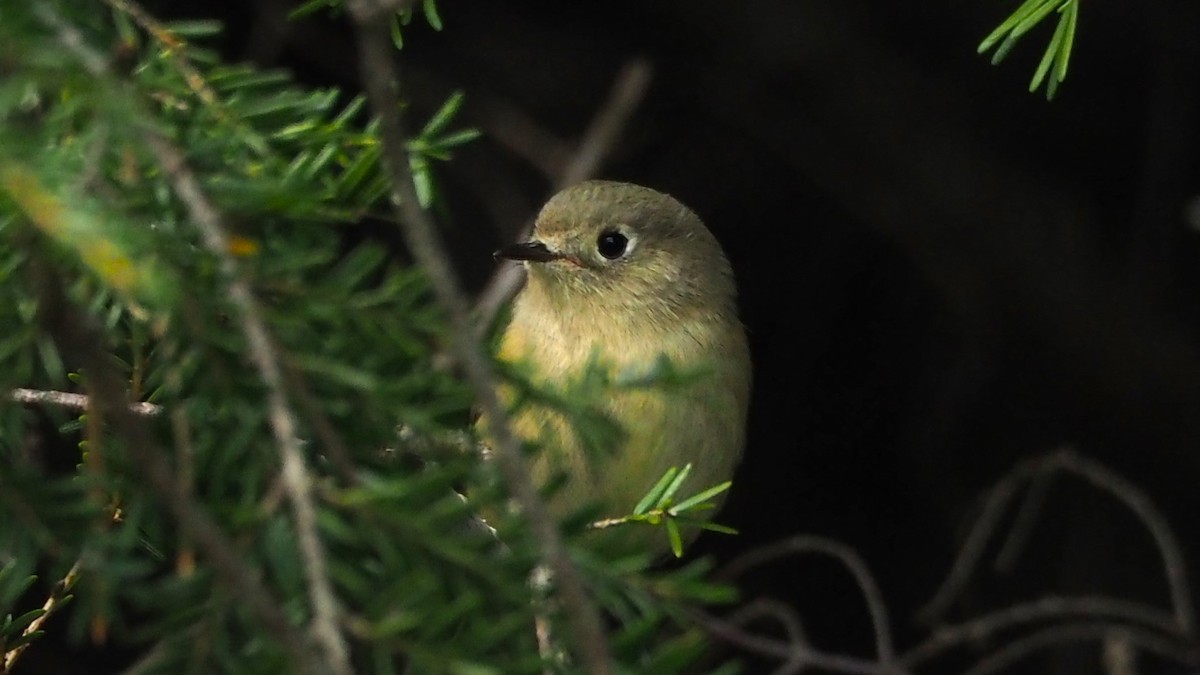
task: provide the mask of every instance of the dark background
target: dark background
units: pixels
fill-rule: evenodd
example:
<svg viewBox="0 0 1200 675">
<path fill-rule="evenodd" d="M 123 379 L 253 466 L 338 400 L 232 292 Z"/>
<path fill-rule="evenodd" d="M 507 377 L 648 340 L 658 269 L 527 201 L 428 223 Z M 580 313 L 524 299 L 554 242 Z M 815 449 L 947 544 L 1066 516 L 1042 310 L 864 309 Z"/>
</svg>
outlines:
<svg viewBox="0 0 1200 675">
<path fill-rule="evenodd" d="M 700 213 L 726 247 L 737 273 L 757 371 L 748 450 L 722 521 L 742 530 L 737 538 L 706 537 L 699 547 L 722 560 L 794 533 L 826 534 L 858 549 L 878 576 L 903 648 L 926 633 L 911 618 L 944 578 L 988 487 L 1018 462 L 1070 444 L 1148 491 L 1180 538 L 1189 561 L 1200 559 L 1196 488 L 1200 481 L 1200 357 L 1196 308 L 1200 91 L 1200 2 L 1115 0 L 1083 3 L 1070 75 L 1053 103 L 1026 88 L 1053 28 L 1053 17 L 1023 40 L 1000 67 L 992 67 L 974 48 L 1018 3 L 1005 1 L 848 0 L 491 2 L 441 0 L 442 33 L 416 20 L 405 34 L 403 96 L 412 102 L 412 120 L 425 119 L 456 88 L 468 95 L 461 120 L 486 134 L 438 169 L 445 195 L 444 232 L 466 284 L 477 291 L 494 270 L 489 251 L 511 239 L 551 191 L 552 177 L 527 158 L 561 163 L 603 104 L 620 69 L 635 58 L 650 63 L 653 79 L 597 176 L 642 183 L 671 193 Z M 1020 562 L 1008 576 L 983 572 L 953 616 L 961 618 L 1048 593 L 1105 593 L 1166 606 L 1162 567 L 1144 527 L 1111 501 L 1064 478 L 1053 484 Z M 229 26 L 221 47 L 229 58 L 289 69 L 308 84 L 358 90 L 356 54 L 348 21 L 322 16 L 289 23 L 284 0 L 147 3 L 161 17 L 217 17 Z M 794 607 L 821 648 L 869 657 L 872 643 L 863 603 L 845 573 L 824 559 L 792 558 L 749 575 L 746 597 L 770 595 Z M 1098 673 L 1094 643 L 1027 664 L 1020 672 Z M 971 660 L 938 662 L 949 673 Z"/>
</svg>

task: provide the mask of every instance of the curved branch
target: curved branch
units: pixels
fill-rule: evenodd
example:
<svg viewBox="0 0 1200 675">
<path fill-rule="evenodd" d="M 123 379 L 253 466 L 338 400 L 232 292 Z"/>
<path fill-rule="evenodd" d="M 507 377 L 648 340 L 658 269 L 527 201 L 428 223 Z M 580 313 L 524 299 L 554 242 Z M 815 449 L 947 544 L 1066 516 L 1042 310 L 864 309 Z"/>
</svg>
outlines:
<svg viewBox="0 0 1200 675">
<path fill-rule="evenodd" d="M 930 660 L 955 647 L 988 640 L 1000 632 L 1038 622 L 1062 619 L 1097 619 L 1112 620 L 1114 625 L 1138 624 L 1168 635 L 1177 633 L 1177 628 L 1171 615 L 1156 608 L 1137 603 L 1106 597 L 1050 597 L 1015 605 L 961 623 L 938 628 L 930 637 L 901 656 L 900 662 L 910 669 Z"/>
<path fill-rule="evenodd" d="M 511 430 L 505 409 L 498 397 L 495 377 L 473 329 L 468 305 L 437 236 L 435 223 L 418 203 L 406 148 L 408 139 L 397 108 L 395 87 L 398 80 L 388 28 L 389 9 L 376 0 L 348 0 L 347 7 L 356 25 L 362 78 L 367 96 L 380 122 L 380 134 L 384 148 L 382 160 L 391 177 L 394 206 L 409 248 L 429 278 L 438 302 L 449 317 L 454 353 L 474 391 L 479 406 L 491 422 L 493 456 L 511 494 L 530 525 L 544 563 L 554 573 L 554 585 L 572 631 L 574 651 L 587 672 L 606 675 L 614 671 L 607 636 L 597 610 L 554 522 L 535 488 L 519 442 Z"/>
<path fill-rule="evenodd" d="M 878 585 L 868 567 L 858 554 L 847 545 L 827 538 L 810 535 L 801 535 L 753 550 L 733 560 L 722 571 L 721 576 L 727 578 L 736 577 L 750 569 L 781 558 L 799 554 L 815 554 L 828 556 L 840 562 L 852 575 L 865 600 L 873 627 L 878 660 L 883 667 L 890 667 L 896 660 L 887 609 Z"/>
<path fill-rule="evenodd" d="M 1091 622 L 1052 627 L 1017 640 L 990 654 L 962 674 L 965 675 L 988 675 L 1006 670 L 1028 657 L 1044 649 L 1073 642 L 1104 640 L 1116 637 L 1123 638 L 1139 648 L 1180 663 L 1194 665 L 1200 661 L 1200 655 L 1194 645 L 1181 645 L 1153 631 L 1125 626 L 1108 622 Z"/>
</svg>

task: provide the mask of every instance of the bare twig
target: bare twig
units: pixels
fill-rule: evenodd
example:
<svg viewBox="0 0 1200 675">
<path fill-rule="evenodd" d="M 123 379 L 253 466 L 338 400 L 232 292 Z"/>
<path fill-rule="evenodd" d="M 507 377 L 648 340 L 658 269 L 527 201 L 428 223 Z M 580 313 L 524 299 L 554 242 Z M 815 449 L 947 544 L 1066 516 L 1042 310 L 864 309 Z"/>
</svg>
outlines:
<svg viewBox="0 0 1200 675">
<path fill-rule="evenodd" d="M 761 617 L 773 619 L 780 625 L 786 635 L 788 644 L 799 646 L 808 646 L 808 641 L 801 620 L 789 606 L 768 598 L 758 598 L 734 610 L 726 619 L 731 623 L 743 627 Z M 812 649 L 798 649 L 775 671 L 775 675 L 800 672 L 808 663 L 807 658 L 812 656 Z"/>
<path fill-rule="evenodd" d="M 778 606 L 751 603 L 738 613 L 736 621 L 721 618 L 699 611 L 691 611 L 690 615 L 696 623 L 713 637 L 757 655 L 780 659 L 785 663 L 776 673 L 795 673 L 810 668 L 852 675 L 905 675 L 898 665 L 886 665 L 873 661 L 818 651 L 803 642 L 790 639 L 786 642 L 747 631 L 743 625 L 757 618 L 766 616 L 778 619 Z"/>
<path fill-rule="evenodd" d="M 1138 654 L 1132 641 L 1125 635 L 1118 633 L 1107 636 L 1103 641 L 1101 656 L 1101 663 L 1105 675 L 1137 675 L 1138 669 Z"/>
<path fill-rule="evenodd" d="M 1157 632 L 1106 622 L 1071 623 L 1070 624 L 1048 628 L 1016 640 L 993 652 L 966 671 L 962 675 L 987 675 L 1007 670 L 1022 660 L 1044 649 L 1074 642 L 1091 641 L 1104 641 L 1114 636 L 1119 636 L 1134 646 L 1182 664 L 1195 665 L 1200 662 L 1200 655 L 1194 645 L 1182 644 Z"/>
<path fill-rule="evenodd" d="M 359 480 L 356 467 L 350 450 L 307 383 L 302 373 L 291 363 L 286 363 L 284 373 L 287 379 L 288 388 L 294 395 L 304 417 L 308 420 L 330 463 L 344 482 L 351 485 L 358 484 Z"/>
<path fill-rule="evenodd" d="M 609 153 L 629 119 L 644 97 L 652 75 L 652 68 L 646 60 L 637 59 L 625 64 L 615 80 L 606 101 L 589 124 L 575 153 L 558 174 L 548 176 L 555 189 L 561 189 L 594 176 Z M 523 267 L 519 265 L 505 265 L 500 267 L 481 293 L 475 304 L 478 328 L 483 329 L 490 325 L 502 307 L 515 295 L 523 280 Z M 517 238 L 527 238 L 532 228 L 532 222 L 528 222 Z"/>
<path fill-rule="evenodd" d="M 201 232 L 205 245 L 216 258 L 229 290 L 229 296 L 238 313 L 242 330 L 247 339 L 250 357 L 267 389 L 269 420 L 281 457 L 283 484 L 291 505 L 312 607 L 312 631 L 331 670 L 339 675 L 348 675 L 352 672 L 348 648 L 338 625 L 339 605 L 328 574 L 325 552 L 318 533 L 313 490 L 313 479 L 307 468 L 295 418 L 285 392 L 286 384 L 279 354 L 269 334 L 261 311 L 248 283 L 241 277 L 220 215 L 201 189 L 195 176 L 187 166 L 182 153 L 166 139 L 153 132 L 147 132 L 145 137 L 158 162 L 170 179 L 176 193 L 187 209 L 191 219 Z"/>
<path fill-rule="evenodd" d="M 1161 556 L 1177 631 L 1186 635 L 1196 634 L 1196 621 L 1181 548 L 1165 519 L 1144 492 L 1107 468 L 1068 449 L 1062 449 L 1047 456 L 1022 462 L 992 488 L 981 514 L 972 529 L 946 580 L 931 600 L 917 615 L 922 622 L 934 623 L 957 598 L 976 569 L 988 542 L 997 528 L 1008 505 L 1022 485 L 1031 480 L 1046 480 L 1041 476 L 1061 471 L 1077 476 L 1120 501 L 1142 522 L 1153 538 Z M 1018 521 L 1023 529 L 1030 526 Z"/>
<path fill-rule="evenodd" d="M 1181 547 L 1165 518 L 1149 498 L 1146 493 L 1119 475 L 1100 464 L 1084 457 L 1067 447 L 1048 457 L 1048 465 L 1076 475 L 1083 478 L 1097 488 L 1110 494 L 1127 507 L 1146 527 L 1152 536 L 1161 556 L 1178 630 L 1185 635 L 1194 636 L 1197 631 L 1197 624 Z"/>
<path fill-rule="evenodd" d="M 648 88 L 652 73 L 651 65 L 643 59 L 635 59 L 625 64 L 615 79 L 606 102 L 593 118 L 585 132 L 575 154 L 560 174 L 554 180 L 555 189 L 561 189 L 584 180 L 596 174 L 611 151 L 627 122 L 641 102 Z"/>
<path fill-rule="evenodd" d="M 821 536 L 801 535 L 753 550 L 733 560 L 722 570 L 721 577 L 734 578 L 757 566 L 793 555 L 816 554 L 828 556 L 840 562 L 851 574 L 864 597 L 873 627 L 877 655 L 880 666 L 886 669 L 896 663 L 896 655 L 894 649 L 887 609 L 877 583 L 866 564 L 854 550 L 842 543 Z"/>
<path fill-rule="evenodd" d="M 10 390 L 10 400 L 18 403 L 38 405 L 53 405 L 83 411 L 88 408 L 88 397 L 82 394 L 49 390 L 37 390 L 21 388 Z M 128 405 L 131 413 L 146 416 L 154 416 L 160 414 L 163 410 L 161 406 L 147 402 L 139 402 Z"/>
<path fill-rule="evenodd" d="M 916 613 L 915 617 L 918 622 L 928 625 L 936 623 L 957 599 L 970 580 L 993 534 L 997 529 L 1008 506 L 1024 482 L 1039 470 L 1040 461 L 1030 460 L 1020 464 L 993 486 L 989 492 L 979 516 L 969 533 L 945 580 L 928 603 Z"/>
<path fill-rule="evenodd" d="M 478 112 L 479 126 L 485 135 L 518 156 L 552 181 L 562 173 L 564 167 L 569 163 L 573 148 L 573 144 L 558 137 L 541 126 L 538 122 L 515 105 L 503 100 L 487 100 L 472 92 L 473 108 Z"/>
<path fill-rule="evenodd" d="M 1113 626 L 1138 625 L 1169 635 L 1178 636 L 1178 627 L 1170 613 L 1139 603 L 1099 596 L 1079 597 L 1063 597 L 1049 596 L 1034 601 L 1011 606 L 961 623 L 937 628 L 929 638 L 903 654 L 900 660 L 906 667 L 911 669 L 954 648 L 987 640 L 1004 631 L 1047 621 L 1093 619 L 1111 620 Z"/>
<path fill-rule="evenodd" d="M 210 627 L 203 623 L 198 623 L 162 639 L 121 672 L 120 675 L 145 675 L 157 669 L 161 671 L 163 662 L 171 656 L 174 650 L 180 648 L 181 645 L 192 645 L 202 638 L 203 632 Z M 200 665 L 193 662 L 188 665 Z"/>
<path fill-rule="evenodd" d="M 177 455 L 176 464 L 176 481 L 182 495 L 190 498 L 194 495 L 196 454 L 192 438 L 190 422 L 184 405 L 176 405 L 170 410 L 169 417 Z M 182 576 L 189 576 L 195 569 L 195 548 L 186 533 L 181 533 L 179 548 L 176 558 L 176 572 Z M 172 394 L 177 397 L 182 396 L 183 384 L 179 366 L 172 365 L 167 367 L 166 384 Z M 176 342 L 169 342 L 165 350 L 164 363 L 177 364 Z"/>
<path fill-rule="evenodd" d="M 74 585 L 79 573 L 81 562 L 77 560 L 62 579 L 55 583 L 42 607 L 43 614 L 30 622 L 22 631 L 22 637 L 27 638 L 41 630 L 43 626 L 61 605 L 68 593 Z M 3 665 L 0 669 L 0 673 L 10 673 L 20 656 L 32 642 L 26 641 L 4 655 Z"/>
<path fill-rule="evenodd" d="M 996 557 L 994 567 L 997 571 L 1005 573 L 1012 571 L 1024 547 L 1036 525 L 1055 477 L 1052 472 L 1041 472 L 1032 478 L 1003 543 Z"/>
<path fill-rule="evenodd" d="M 579 572 L 569 556 L 556 525 L 545 508 L 531 480 L 529 468 L 498 397 L 495 378 L 473 330 L 468 305 L 440 245 L 432 219 L 418 204 L 406 149 L 407 139 L 397 107 L 397 72 L 387 28 L 388 9 L 374 0 L 350 0 L 347 4 L 358 30 L 359 56 L 363 82 L 374 112 L 379 116 L 386 168 L 391 172 L 396 207 L 409 248 L 429 277 L 436 297 L 448 315 L 455 355 L 472 387 L 483 412 L 491 422 L 493 456 L 512 495 L 529 522 L 540 547 L 541 558 L 554 575 L 553 583 L 571 628 L 574 650 L 583 668 L 590 673 L 607 674 L 613 671 L 607 636 Z"/>
</svg>

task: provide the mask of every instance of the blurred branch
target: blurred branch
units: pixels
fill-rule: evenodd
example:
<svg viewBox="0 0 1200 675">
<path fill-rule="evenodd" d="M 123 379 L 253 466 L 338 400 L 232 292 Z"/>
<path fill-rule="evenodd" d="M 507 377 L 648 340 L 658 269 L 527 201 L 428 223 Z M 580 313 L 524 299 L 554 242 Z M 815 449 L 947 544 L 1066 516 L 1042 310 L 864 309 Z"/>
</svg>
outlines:
<svg viewBox="0 0 1200 675">
<path fill-rule="evenodd" d="M 1100 464 L 1080 455 L 1072 449 L 1066 448 L 1057 452 L 1047 460 L 1048 467 L 1074 474 L 1084 479 L 1098 489 L 1111 495 L 1126 506 L 1145 526 L 1153 537 L 1161 557 L 1177 628 L 1183 635 L 1196 636 L 1197 624 L 1182 548 L 1165 517 L 1156 507 L 1145 492 L 1119 475 Z"/>
<path fill-rule="evenodd" d="M 911 669 L 956 647 L 985 642 L 1005 630 L 1029 626 L 1041 622 L 1059 620 L 1111 620 L 1111 626 L 1123 630 L 1140 626 L 1157 631 L 1160 637 L 1178 637 L 1178 629 L 1170 614 L 1144 604 L 1106 597 L 1057 597 L 1051 596 L 1001 609 L 961 623 L 937 627 L 931 636 L 902 655 L 900 660 L 906 667 Z"/>
<path fill-rule="evenodd" d="M 546 174 L 555 191 L 590 178 L 597 173 L 648 89 L 652 74 L 652 66 L 644 59 L 635 59 L 624 65 L 615 80 L 605 102 L 593 117 L 574 154 L 564 166 Z M 523 280 L 523 267 L 519 265 L 501 265 L 480 294 L 475 305 L 477 330 L 485 330 L 492 323 L 502 307 L 514 297 Z M 533 226 L 532 219 L 522 229 L 516 239 L 521 240 L 528 238 Z M 525 156 L 542 157 L 536 146 L 530 144 L 521 154 Z M 509 140 L 537 140 L 531 134 L 525 133 L 518 136 L 510 136 Z M 539 159 L 535 164 L 545 172 L 552 163 Z"/>
<path fill-rule="evenodd" d="M 352 672 L 348 649 L 338 628 L 338 607 L 326 569 L 324 555 L 316 528 L 316 517 L 312 494 L 312 480 L 306 468 L 294 417 L 287 404 L 279 359 L 248 284 L 240 278 L 219 214 L 201 190 L 195 176 L 185 164 L 183 154 L 166 139 L 148 129 L 144 138 L 202 235 L 206 245 L 217 259 L 222 273 L 226 277 L 231 300 L 238 310 L 253 360 L 267 389 L 271 425 L 281 452 L 283 481 L 292 505 L 312 606 L 314 636 L 321 646 L 326 664 L 336 675 L 347 675 Z M 191 522 L 197 539 L 207 539 L 209 554 L 218 549 L 231 558 L 224 561 L 239 586 L 256 584 L 240 565 L 231 549 L 225 552 L 223 536 L 215 525 L 200 513 L 183 494 L 175 494 L 171 499 L 189 507 L 177 511 L 178 516 Z M 57 32 L 64 47 L 79 56 L 82 63 L 95 76 L 111 76 L 107 61 L 88 47 L 76 31 L 43 4 L 36 9 L 40 18 Z M 158 488 L 174 492 L 178 487 L 167 464 L 156 453 L 148 452 L 156 461 L 146 468 Z M 285 617 L 281 614 L 270 618 L 285 645 L 290 645 L 297 654 L 304 652 Z M 124 397 L 114 383 L 111 391 L 103 392 L 109 399 L 96 402 L 101 409 Z M 261 611 L 273 615 L 278 612 L 273 603 L 264 599 L 259 602 Z M 95 344 L 87 348 L 96 352 Z"/>
<path fill-rule="evenodd" d="M 199 623 L 191 626 L 168 638 L 160 640 L 134 662 L 120 672 L 120 675 L 146 675 L 163 666 L 163 662 L 171 655 L 172 650 L 176 649 L 182 644 L 190 644 L 201 637 L 205 624 Z"/>
<path fill-rule="evenodd" d="M 1142 490 L 1098 463 L 1083 457 L 1069 449 L 1062 449 L 1045 457 L 1023 462 L 993 487 L 978 518 L 943 584 L 917 616 L 921 622 L 931 624 L 937 620 L 959 596 L 972 576 L 1008 505 L 1021 487 L 1032 480 L 1035 487 L 1041 476 L 1060 471 L 1075 475 L 1124 504 L 1142 523 L 1153 537 L 1160 554 L 1169 591 L 1175 630 L 1184 635 L 1196 633 L 1196 622 L 1184 560 L 1180 546 L 1166 520 Z M 1022 518 L 1018 525 L 1028 519 Z"/>
<path fill-rule="evenodd" d="M 36 390 L 21 388 L 17 388 L 10 391 L 10 401 L 30 405 L 51 405 L 69 408 L 73 410 L 83 411 L 87 409 L 89 402 L 88 397 L 82 394 L 49 390 Z M 129 405 L 130 411 L 136 414 L 146 416 L 154 416 L 160 414 L 164 408 L 156 404 L 147 402 L 136 402 Z"/>
<path fill-rule="evenodd" d="M 562 174 L 562 169 L 568 163 L 572 150 L 572 144 L 547 130 L 517 106 L 504 100 L 496 99 L 479 101 L 480 95 L 472 94 L 479 117 L 481 130 L 490 138 L 531 165 L 550 180 Z"/>
<path fill-rule="evenodd" d="M 473 330 L 469 308 L 437 238 L 436 228 L 430 216 L 419 207 L 406 148 L 408 138 L 398 111 L 396 91 L 398 76 L 386 19 L 390 10 L 375 0 L 348 0 L 347 6 L 357 28 L 361 74 L 369 100 L 380 121 L 380 133 L 384 148 L 383 161 L 391 174 L 395 206 L 407 242 L 413 254 L 430 279 L 436 298 L 448 315 L 455 354 L 471 385 L 484 415 L 490 420 L 494 440 L 493 455 L 512 495 L 526 517 L 539 544 L 541 558 L 554 575 L 553 582 L 571 628 L 574 650 L 584 670 L 601 675 L 614 672 L 604 626 L 578 571 L 567 552 L 557 526 L 545 508 L 531 480 L 529 469 L 497 393 L 495 377 Z"/>
<path fill-rule="evenodd" d="M 1106 641 L 1116 636 L 1142 649 L 1179 663 L 1193 665 L 1200 663 L 1200 655 L 1194 645 L 1183 645 L 1156 632 L 1109 622 L 1090 622 L 1051 627 L 1013 641 L 982 659 L 962 675 L 988 675 L 1010 669 L 1018 662 L 1044 649 L 1073 642 L 1088 641 Z"/>
<path fill-rule="evenodd" d="M 881 667 L 888 668 L 894 665 L 896 660 L 887 609 L 878 585 L 868 567 L 858 554 L 845 544 L 820 536 L 802 535 L 755 549 L 736 558 L 722 569 L 721 578 L 732 579 L 758 566 L 789 556 L 815 554 L 831 557 L 843 565 L 852 575 L 866 602 L 874 633 L 877 657 Z"/>
<path fill-rule="evenodd" d="M 758 599 L 743 606 L 725 619 L 700 611 L 688 612 L 692 619 L 713 637 L 751 653 L 784 661 L 780 667 L 773 671 L 774 675 L 799 673 L 811 668 L 853 675 L 905 675 L 906 671 L 895 665 L 885 665 L 874 661 L 818 651 L 807 644 L 798 618 L 790 608 L 783 604 L 764 599 Z M 774 619 L 783 627 L 788 636 L 787 642 L 748 631 L 746 625 L 762 618 Z"/>
<path fill-rule="evenodd" d="M 625 64 L 617 75 L 606 101 L 598 111 L 585 131 L 574 155 L 558 175 L 552 177 L 556 191 L 594 176 L 610 153 L 624 128 L 644 97 L 650 82 L 652 71 L 651 64 L 643 59 L 635 59 Z"/>
<path fill-rule="evenodd" d="M 980 514 L 962 546 L 946 578 L 930 600 L 915 615 L 916 620 L 921 624 L 934 625 L 958 598 L 969 582 L 994 532 L 998 529 L 1007 507 L 1024 483 L 1038 472 L 1040 460 L 1031 460 L 1022 463 L 993 486 L 989 492 Z"/>
<path fill-rule="evenodd" d="M 183 51 L 186 41 L 177 35 L 161 22 L 156 19 L 134 0 L 103 0 L 112 8 L 125 14 L 157 41 L 162 47 L 164 52 L 181 74 L 188 87 L 206 107 L 212 110 L 223 122 L 232 124 L 241 131 L 245 131 L 226 108 L 201 72 L 184 56 Z M 268 148 L 253 134 L 241 133 L 241 137 L 248 145 L 261 154 L 265 154 Z"/>
<path fill-rule="evenodd" d="M 850 548 L 822 537 L 802 536 L 757 549 L 734 560 L 722 570 L 722 577 L 730 580 L 756 567 L 790 555 L 816 553 L 835 558 L 851 572 L 865 599 L 875 628 L 878 658 L 875 662 L 816 652 L 805 642 L 797 619 L 788 606 L 764 601 L 750 604 L 723 620 L 701 614 L 696 620 L 713 635 L 755 654 L 786 660 L 777 673 L 793 673 L 812 666 L 843 673 L 907 673 L 950 650 L 1002 637 L 1005 632 L 1022 629 L 1033 632 L 1013 638 L 975 664 L 969 672 L 978 675 L 1000 671 L 1042 649 L 1077 641 L 1123 639 L 1126 652 L 1136 647 L 1184 664 L 1200 664 L 1200 649 L 1181 549 L 1165 519 L 1143 492 L 1107 468 L 1066 448 L 1019 465 L 992 488 L 984 506 L 945 582 L 919 616 L 923 622 L 934 622 L 956 600 L 973 574 L 1008 507 L 1020 489 L 1028 485 L 1035 503 L 1041 503 L 1053 475 L 1059 471 L 1075 476 L 1109 494 L 1130 509 L 1155 540 L 1161 556 L 1171 601 L 1170 611 L 1142 603 L 1104 596 L 1061 597 L 1050 596 L 1006 607 L 960 623 L 937 626 L 929 637 L 898 657 L 893 652 L 885 605 L 868 568 Z M 764 617 L 775 619 L 789 636 L 786 642 L 744 631 L 746 622 Z M 1024 538 L 1036 520 L 1037 507 L 1026 502 L 1016 522 Z M 1057 625 L 1039 626 L 1048 622 L 1062 622 Z"/>
<path fill-rule="evenodd" d="M 217 575 L 247 609 L 279 643 L 282 650 L 299 672 L 313 672 L 315 661 L 307 640 L 290 622 L 278 601 L 262 582 L 261 574 L 244 560 L 237 549 L 203 507 L 181 490 L 173 470 L 164 453 L 144 426 L 145 418 L 129 411 L 120 377 L 114 371 L 107 354 L 101 348 L 101 338 L 84 315 L 78 312 L 63 293 L 56 276 L 35 264 L 35 285 L 42 293 L 39 319 L 63 350 L 76 356 L 85 372 L 91 401 L 100 414 L 114 423 L 118 437 L 130 460 L 129 465 L 139 472 L 159 502 L 165 505 L 181 528 L 196 542 L 212 565 Z M 51 23 L 54 28 L 68 29 L 63 23 Z M 39 14 L 50 11 L 40 5 Z"/>
<path fill-rule="evenodd" d="M 1035 528 L 1055 477 L 1052 472 L 1042 472 L 1033 476 L 1014 517 L 1008 533 L 996 556 L 994 567 L 998 572 L 1008 572 L 1013 569 L 1031 534 Z"/>
<path fill-rule="evenodd" d="M 81 562 L 77 560 L 62 579 L 55 583 L 41 609 L 43 613 L 28 624 L 22 631 L 21 636 L 27 640 L 4 655 L 0 674 L 11 672 L 21 655 L 31 643 L 28 638 L 41 630 L 46 621 L 62 606 L 64 600 L 78 578 Z"/>
<path fill-rule="evenodd" d="M 357 471 L 351 451 L 334 426 L 325 410 L 309 386 L 299 369 L 292 363 L 285 362 L 284 374 L 288 390 L 293 394 L 302 412 L 320 443 L 330 463 L 346 484 L 355 484 L 359 482 Z"/>
<path fill-rule="evenodd" d="M 167 140 L 155 133 L 147 132 L 145 139 L 163 170 L 170 178 L 176 193 L 185 205 L 193 223 L 199 228 L 206 246 L 217 259 L 221 272 L 226 278 L 230 298 L 237 309 L 252 361 L 267 389 L 269 418 L 281 457 L 283 485 L 291 504 L 312 607 L 312 630 L 332 671 L 339 675 L 348 675 L 352 672 L 348 648 L 338 626 L 340 609 L 328 573 L 325 552 L 317 530 L 316 509 L 313 496 L 313 479 L 307 468 L 295 416 L 288 403 L 285 379 L 279 356 L 249 285 L 240 275 L 221 216 L 202 191 L 195 176 L 187 166 L 182 153 Z"/>
</svg>

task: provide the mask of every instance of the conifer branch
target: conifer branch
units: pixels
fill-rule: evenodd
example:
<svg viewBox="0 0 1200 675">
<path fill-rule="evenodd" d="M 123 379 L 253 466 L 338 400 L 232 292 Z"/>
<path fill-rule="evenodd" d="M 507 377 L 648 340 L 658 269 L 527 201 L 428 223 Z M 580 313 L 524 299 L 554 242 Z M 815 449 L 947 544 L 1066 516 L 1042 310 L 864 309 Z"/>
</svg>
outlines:
<svg viewBox="0 0 1200 675">
<path fill-rule="evenodd" d="M 519 442 L 510 427 L 505 409 L 498 398 L 495 374 L 476 337 L 469 306 L 437 238 L 436 228 L 430 216 L 419 206 L 406 149 L 408 141 L 397 106 L 396 86 L 398 79 L 386 20 L 390 10 L 375 0 L 348 0 L 347 4 L 358 31 L 360 69 L 367 96 L 380 122 L 380 136 L 384 146 L 383 159 L 391 175 L 395 206 L 407 242 L 413 254 L 428 275 L 434 291 L 450 322 L 454 353 L 474 391 L 484 415 L 492 421 L 493 457 L 539 544 L 541 558 L 554 575 L 553 583 L 570 625 L 574 650 L 585 672 L 606 675 L 614 671 L 608 641 L 597 610 L 553 520 L 538 495 Z"/>
<path fill-rule="evenodd" d="M 78 578 L 81 562 L 77 560 L 62 579 L 55 583 L 50 593 L 41 608 L 42 614 L 30 622 L 23 630 L 21 634 L 24 639 L 39 632 L 47 621 L 63 604 L 64 600 Z M 31 642 L 25 641 L 4 655 L 0 670 L 0 674 L 11 672 L 18 659 Z"/>
<path fill-rule="evenodd" d="M 108 356 L 101 348 L 101 337 L 86 318 L 66 298 L 57 279 L 39 264 L 34 264 L 35 286 L 40 289 L 39 321 L 65 352 L 73 354 L 81 364 L 94 408 L 106 419 L 113 421 L 117 436 L 130 460 L 129 464 L 139 472 L 158 501 L 166 506 L 177 523 L 197 544 L 211 563 L 217 575 L 279 645 L 298 672 L 316 673 L 313 654 L 308 641 L 295 628 L 284 613 L 280 603 L 263 585 L 259 571 L 244 561 L 237 548 L 203 507 L 180 487 L 165 453 L 145 427 L 145 417 L 130 412 L 120 377 L 115 373 Z M 73 30 L 42 4 L 38 14 L 49 26 L 61 31 Z"/>
<path fill-rule="evenodd" d="M 285 393 L 285 377 L 278 352 L 269 334 L 260 308 L 247 282 L 241 278 L 221 216 L 202 191 L 196 177 L 186 165 L 182 152 L 166 139 L 152 132 L 147 132 L 146 139 L 159 164 L 170 178 L 176 193 L 186 207 L 193 223 L 200 229 L 205 245 L 216 258 L 228 285 L 229 296 L 237 310 L 249 347 L 250 357 L 267 389 L 269 419 L 281 457 L 282 482 L 292 508 L 312 609 L 312 631 L 335 675 L 349 675 L 352 671 L 349 659 L 349 650 L 338 626 L 340 610 L 328 572 L 325 552 L 318 533 L 312 475 L 308 471 L 298 431 L 298 425 Z"/>
<path fill-rule="evenodd" d="M 249 346 L 251 358 L 268 390 L 269 421 L 281 454 L 283 484 L 291 503 L 312 606 L 312 631 L 330 670 L 336 675 L 350 675 L 349 649 L 338 627 L 339 608 L 327 570 L 325 555 L 317 530 L 316 511 L 313 494 L 313 480 L 306 467 L 296 422 L 284 392 L 284 377 L 279 357 L 269 335 L 260 310 L 248 284 L 240 277 L 219 213 L 201 190 L 197 179 L 184 162 L 184 154 L 165 138 L 148 129 L 145 140 L 201 234 L 205 244 L 216 258 L 228 285 L 230 297 L 238 312 Z M 86 45 L 79 33 L 43 4 L 35 9 L 41 19 L 56 31 L 62 44 L 78 56 L 86 68 L 95 76 L 108 76 L 112 73 L 106 60 Z M 160 464 L 162 487 L 175 485 L 169 469 L 158 457 Z M 209 520 L 201 529 L 212 528 L 209 538 L 222 536 Z"/>
</svg>

